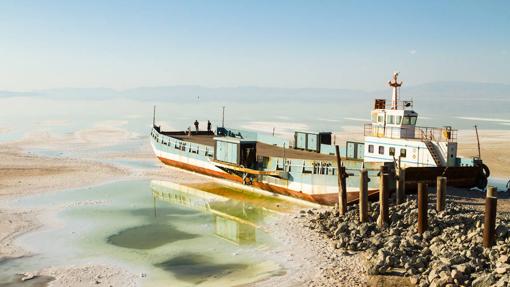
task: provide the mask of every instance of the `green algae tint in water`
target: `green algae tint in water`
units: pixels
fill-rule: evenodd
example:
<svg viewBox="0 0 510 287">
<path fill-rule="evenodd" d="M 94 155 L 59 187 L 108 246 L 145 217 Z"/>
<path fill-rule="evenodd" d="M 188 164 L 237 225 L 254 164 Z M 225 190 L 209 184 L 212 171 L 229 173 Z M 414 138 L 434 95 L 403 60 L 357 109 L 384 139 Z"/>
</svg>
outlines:
<svg viewBox="0 0 510 287">
<path fill-rule="evenodd" d="M 23 247 L 35 253 L 33 257 L 10 261 L 3 264 L 0 276 L 4 278 L 22 272 L 33 271 L 52 266 L 90 264 L 116 264 L 138 275 L 145 274 L 141 280 L 147 286 L 235 286 L 282 274 L 282 267 L 263 259 L 263 252 L 269 252 L 275 243 L 263 229 L 264 222 L 275 216 L 268 208 L 231 199 L 225 195 L 212 194 L 197 189 L 160 181 L 124 181 L 91 188 L 39 195 L 17 200 L 18 206 L 50 208 L 57 212 L 56 219 L 49 216 L 43 221 L 54 222 L 51 227 L 22 236 L 19 241 Z"/>
<path fill-rule="evenodd" d="M 149 225 L 146 225 L 129 228 L 109 237 L 107 243 L 122 247 L 136 249 L 153 249 L 176 241 L 190 239 L 197 237 L 196 235 L 180 231 L 170 224 L 153 224 Z"/>
<path fill-rule="evenodd" d="M 205 282 L 211 277 L 221 277 L 230 273 L 245 269 L 249 266 L 245 264 L 236 263 L 232 264 L 215 264 L 213 259 L 203 255 L 194 253 L 183 253 L 173 258 L 158 264 L 156 266 L 173 273 L 180 280 L 196 285 Z"/>
</svg>

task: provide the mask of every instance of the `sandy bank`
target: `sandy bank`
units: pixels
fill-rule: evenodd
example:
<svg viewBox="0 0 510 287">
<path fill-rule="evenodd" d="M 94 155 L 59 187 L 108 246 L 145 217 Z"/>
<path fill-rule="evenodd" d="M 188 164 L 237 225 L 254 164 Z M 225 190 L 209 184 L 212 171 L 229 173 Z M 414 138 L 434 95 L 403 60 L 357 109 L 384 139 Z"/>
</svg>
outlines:
<svg viewBox="0 0 510 287">
<path fill-rule="evenodd" d="M 483 160 L 489 167 L 491 171 L 491 176 L 506 179 L 510 179 L 510 149 L 508 148 L 510 145 L 510 131 L 502 130 L 479 130 L 481 157 Z M 458 138 L 459 144 L 458 154 L 466 157 L 471 156 L 478 156 L 478 148 L 475 131 L 464 130 L 459 132 Z"/>
<path fill-rule="evenodd" d="M 307 226 L 309 224 L 304 215 L 298 213 L 283 215 L 279 220 L 268 227 L 272 235 L 280 244 L 275 250 L 271 250 L 268 259 L 272 260 L 287 268 L 286 273 L 281 276 L 273 277 L 247 286 L 260 286 L 264 287 L 277 286 L 319 286 L 323 287 L 350 286 L 366 286 L 367 279 L 363 256 L 359 254 L 342 253 L 326 240 L 319 234 L 310 230 Z"/>
<path fill-rule="evenodd" d="M 11 145 L 0 145 L 0 189 L 0 199 L 4 200 L 8 198 L 33 194 L 40 192 L 68 189 L 100 183 L 129 175 L 127 171 L 111 166 L 94 162 L 74 159 L 60 158 L 47 158 L 24 154 L 20 149 Z M 3 219 L 0 223 L 0 257 L 17 257 L 22 256 L 24 252 L 15 247 L 11 242 L 16 236 L 37 228 L 38 224 L 35 213 L 30 210 L 14 210 L 4 206 L 0 211 Z"/>
<path fill-rule="evenodd" d="M 62 190 L 92 185 L 109 181 L 129 176 L 129 171 L 112 166 L 92 161 L 64 158 L 49 158 L 25 154 L 19 147 L 5 144 L 0 146 L 0 202 L 0 252 L 0 261 L 11 258 L 16 258 L 30 255 L 29 251 L 23 249 L 14 244 L 16 237 L 36 229 L 44 224 L 38 220 L 39 212 L 28 209 L 11 208 L 5 205 L 6 200 L 16 197 L 49 191 Z M 135 281 L 130 279 L 133 275 L 114 267 L 92 266 L 72 268 L 55 268 L 41 271 L 39 275 L 48 275 L 56 278 L 50 286 L 88 286 L 95 285 L 90 276 L 101 276 L 103 283 L 95 286 L 135 286 L 130 284 Z"/>
<path fill-rule="evenodd" d="M 110 266 L 94 265 L 86 265 L 84 266 L 76 266 L 54 267 L 41 270 L 36 275 L 45 276 L 50 276 L 56 278 L 49 283 L 49 287 L 64 287 L 73 286 L 78 287 L 95 286 L 102 287 L 117 286 L 130 287 L 139 286 L 140 278 L 122 269 Z"/>
<path fill-rule="evenodd" d="M 3 159 L 0 162 L 0 197 L 16 195 L 16 196 L 32 194 L 39 192 L 72 188 L 90 185 L 129 175 L 128 171 L 113 166 L 91 161 L 67 158 L 52 158 L 36 156 L 23 153 L 21 149 L 10 145 L 0 145 L 0 157 Z"/>
</svg>

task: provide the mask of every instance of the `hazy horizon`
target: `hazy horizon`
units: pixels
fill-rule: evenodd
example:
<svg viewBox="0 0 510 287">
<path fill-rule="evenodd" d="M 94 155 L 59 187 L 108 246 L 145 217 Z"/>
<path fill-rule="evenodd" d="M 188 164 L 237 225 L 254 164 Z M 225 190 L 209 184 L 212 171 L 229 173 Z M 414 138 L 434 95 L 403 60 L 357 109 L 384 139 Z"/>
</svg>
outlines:
<svg viewBox="0 0 510 287">
<path fill-rule="evenodd" d="M 387 81 L 382 83 L 377 87 L 370 89 L 339 87 L 332 88 L 316 86 L 288 87 L 274 85 L 274 86 L 241 85 L 223 85 L 213 86 L 198 84 L 178 84 L 137 86 L 128 88 L 115 88 L 103 86 L 82 87 L 78 86 L 66 86 L 38 89 L 0 89 L 0 97 L 4 93 L 26 93 L 67 90 L 107 90 L 120 93 L 137 89 L 154 88 L 178 88 L 182 87 L 187 88 L 223 89 L 247 88 L 264 89 L 300 90 L 314 89 L 318 90 L 351 91 L 371 93 L 374 92 L 380 92 L 389 89 Z M 496 82 L 468 81 L 448 81 L 439 81 L 419 83 L 410 83 L 406 82 L 403 86 L 402 89 L 436 85 L 452 84 L 457 85 L 480 85 L 501 86 L 510 87 L 510 83 Z M 391 79 L 391 73 L 388 73 L 388 78 Z"/>
</svg>

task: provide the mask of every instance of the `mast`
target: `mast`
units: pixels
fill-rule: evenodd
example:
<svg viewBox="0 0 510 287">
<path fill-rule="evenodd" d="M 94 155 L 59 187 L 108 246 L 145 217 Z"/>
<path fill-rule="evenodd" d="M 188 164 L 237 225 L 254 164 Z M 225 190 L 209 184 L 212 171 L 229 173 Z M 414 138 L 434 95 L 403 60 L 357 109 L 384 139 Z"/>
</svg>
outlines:
<svg viewBox="0 0 510 287">
<path fill-rule="evenodd" d="M 396 110 L 398 107 L 398 93 L 399 89 L 403 82 L 401 81 L 399 84 L 397 78 L 398 78 L 399 72 L 395 72 L 391 81 L 388 82 L 389 86 L 390 86 L 393 88 L 392 99 L 392 104 L 391 108 L 392 110 Z"/>
</svg>

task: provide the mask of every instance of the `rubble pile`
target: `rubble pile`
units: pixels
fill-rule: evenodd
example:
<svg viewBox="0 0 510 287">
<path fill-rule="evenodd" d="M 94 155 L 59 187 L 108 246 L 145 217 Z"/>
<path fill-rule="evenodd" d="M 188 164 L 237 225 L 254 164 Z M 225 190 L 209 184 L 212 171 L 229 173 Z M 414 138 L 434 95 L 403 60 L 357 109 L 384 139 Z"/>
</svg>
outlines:
<svg viewBox="0 0 510 287">
<path fill-rule="evenodd" d="M 496 225 L 496 245 L 489 249 L 483 247 L 483 213 L 448 200 L 445 211 L 436 212 L 433 206 L 429 204 L 428 215 L 429 229 L 421 235 L 417 231 L 417 223 L 418 211 L 415 197 L 410 197 L 405 203 L 390 207 L 390 224 L 381 228 L 377 224 L 379 209 L 378 203 L 371 203 L 368 223 L 359 223 L 358 205 L 349 206 L 347 214 L 341 218 L 336 208 L 320 212 L 312 210 L 302 211 L 302 216 L 307 218 L 307 227 L 321 233 L 335 244 L 335 248 L 365 253 L 370 265 L 368 273 L 372 275 L 398 275 L 409 276 L 412 282 L 420 286 L 510 286 L 510 220 L 506 218 L 498 218 Z"/>
</svg>

